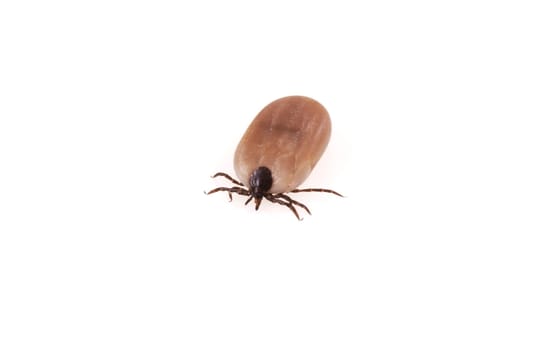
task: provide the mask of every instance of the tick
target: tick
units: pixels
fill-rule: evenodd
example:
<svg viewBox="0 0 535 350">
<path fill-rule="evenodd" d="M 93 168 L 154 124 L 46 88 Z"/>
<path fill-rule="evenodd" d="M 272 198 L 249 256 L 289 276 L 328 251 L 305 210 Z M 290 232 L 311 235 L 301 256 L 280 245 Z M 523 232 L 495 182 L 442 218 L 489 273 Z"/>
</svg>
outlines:
<svg viewBox="0 0 535 350">
<path fill-rule="evenodd" d="M 249 126 L 238 145 L 234 157 L 234 168 L 240 182 L 224 172 L 217 172 L 212 178 L 222 176 L 237 186 L 215 188 L 206 194 L 210 194 L 221 191 L 227 192 L 232 202 L 232 193 L 250 197 L 246 200 L 245 206 L 254 198 L 256 211 L 264 199 L 288 207 L 300 221 L 301 220 L 295 206 L 303 208 L 307 213 L 311 214 L 307 206 L 289 197 L 286 193 L 307 192 L 327 192 L 343 197 L 333 190 L 318 188 L 296 189 L 307 178 L 325 150 L 329 141 L 331 132 L 331 122 L 327 110 L 318 102 L 310 98 L 302 96 L 289 96 L 275 100 L 262 109 Z"/>
</svg>

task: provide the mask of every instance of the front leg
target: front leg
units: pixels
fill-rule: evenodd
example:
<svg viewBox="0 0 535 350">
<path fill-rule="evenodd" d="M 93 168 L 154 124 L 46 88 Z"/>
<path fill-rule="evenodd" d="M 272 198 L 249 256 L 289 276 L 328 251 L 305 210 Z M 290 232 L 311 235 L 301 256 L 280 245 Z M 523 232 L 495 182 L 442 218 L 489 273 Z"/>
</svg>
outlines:
<svg viewBox="0 0 535 350">
<path fill-rule="evenodd" d="M 277 195 L 267 194 L 263 197 L 270 201 L 274 203 L 277 203 L 281 205 L 287 206 L 294 214 L 297 218 L 297 219 L 301 221 L 303 219 L 301 218 L 300 218 L 297 211 L 293 205 L 292 202 L 287 202 L 277 198 L 280 198 L 275 196 Z"/>
<path fill-rule="evenodd" d="M 242 183 L 237 180 L 233 178 L 229 175 L 225 173 L 221 172 L 219 172 L 215 174 L 211 177 L 214 178 L 219 176 L 223 176 L 224 177 L 233 183 L 240 186 L 245 186 Z"/>
<path fill-rule="evenodd" d="M 274 195 L 274 198 L 282 198 L 293 204 L 297 205 L 306 210 L 309 215 L 311 215 L 311 213 L 307 206 L 301 203 L 282 193 L 280 193 Z"/>
<path fill-rule="evenodd" d="M 205 194 L 209 195 L 216 192 L 223 191 L 227 192 L 229 196 L 229 202 L 232 201 L 232 193 L 236 193 L 240 195 L 248 196 L 250 194 L 248 190 L 240 187 L 235 186 L 230 188 L 226 187 L 220 187 L 213 189 Z"/>
</svg>

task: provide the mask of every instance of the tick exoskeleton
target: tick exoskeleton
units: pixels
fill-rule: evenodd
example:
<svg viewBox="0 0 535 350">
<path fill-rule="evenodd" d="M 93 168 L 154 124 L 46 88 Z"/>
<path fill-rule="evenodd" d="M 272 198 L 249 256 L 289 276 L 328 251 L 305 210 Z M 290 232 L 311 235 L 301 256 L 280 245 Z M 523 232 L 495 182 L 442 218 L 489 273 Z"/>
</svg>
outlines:
<svg viewBox="0 0 535 350">
<path fill-rule="evenodd" d="M 342 195 L 332 190 L 319 188 L 296 189 L 307 178 L 326 148 L 330 138 L 331 130 L 331 122 L 327 110 L 318 102 L 310 98 L 302 96 L 289 96 L 275 100 L 262 109 L 249 126 L 237 147 L 234 158 L 234 168 L 240 182 L 224 172 L 217 172 L 213 177 L 223 176 L 237 186 L 229 187 L 219 187 L 207 192 L 210 194 L 221 191 L 226 191 L 232 201 L 232 193 L 247 196 L 246 205 L 254 198 L 257 211 L 263 198 L 275 203 L 287 206 L 299 220 L 301 220 L 294 206 L 299 206 L 310 214 L 309 209 L 303 204 L 289 197 L 286 193 L 305 192 L 328 192 L 342 197 Z"/>
</svg>

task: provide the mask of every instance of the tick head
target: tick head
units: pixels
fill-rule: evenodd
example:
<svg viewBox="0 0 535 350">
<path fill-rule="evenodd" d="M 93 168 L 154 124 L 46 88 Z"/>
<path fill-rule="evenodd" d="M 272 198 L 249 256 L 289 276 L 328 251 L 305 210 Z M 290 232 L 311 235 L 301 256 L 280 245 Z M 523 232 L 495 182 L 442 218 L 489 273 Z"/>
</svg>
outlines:
<svg viewBox="0 0 535 350">
<path fill-rule="evenodd" d="M 249 179 L 249 187 L 251 195 L 255 200 L 255 208 L 257 211 L 263 198 L 265 193 L 272 187 L 273 181 L 272 177 L 271 172 L 267 167 L 261 166 L 254 170 Z"/>
</svg>

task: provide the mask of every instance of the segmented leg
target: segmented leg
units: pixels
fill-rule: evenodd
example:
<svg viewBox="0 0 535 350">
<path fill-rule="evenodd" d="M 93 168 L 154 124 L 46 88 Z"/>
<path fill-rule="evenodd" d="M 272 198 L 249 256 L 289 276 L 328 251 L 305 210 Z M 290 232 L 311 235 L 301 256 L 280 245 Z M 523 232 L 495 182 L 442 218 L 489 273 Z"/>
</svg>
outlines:
<svg viewBox="0 0 535 350">
<path fill-rule="evenodd" d="M 225 173 L 221 172 L 219 172 L 215 174 L 211 177 L 214 178 L 219 176 L 223 176 L 224 177 L 233 183 L 240 186 L 245 186 L 242 183 L 237 180 L 233 178 L 229 175 Z"/>
<path fill-rule="evenodd" d="M 273 195 L 275 199 L 276 198 L 282 198 L 293 204 L 294 204 L 306 210 L 309 215 L 311 215 L 311 213 L 307 206 L 301 203 L 282 193 L 277 194 Z"/>
<path fill-rule="evenodd" d="M 269 194 L 266 194 L 264 197 L 268 200 L 274 203 L 277 203 L 288 207 L 294 214 L 297 218 L 298 220 L 302 220 L 302 218 L 300 218 L 297 211 L 293 205 L 292 202 L 286 202 L 282 200 L 279 199 L 273 195 Z"/>
<path fill-rule="evenodd" d="M 331 193 L 341 197 L 345 197 L 344 196 L 333 190 L 328 189 L 316 188 L 310 188 L 306 189 L 296 189 L 289 192 L 295 193 L 300 192 L 322 192 Z"/>
<path fill-rule="evenodd" d="M 237 193 L 237 194 L 246 196 L 250 195 L 249 191 L 244 188 L 238 187 L 235 186 L 230 188 L 226 187 L 219 187 L 212 190 L 206 193 L 208 195 L 217 192 L 221 191 L 225 191 L 228 193 L 229 197 L 229 201 L 232 201 L 232 193 Z"/>
</svg>

